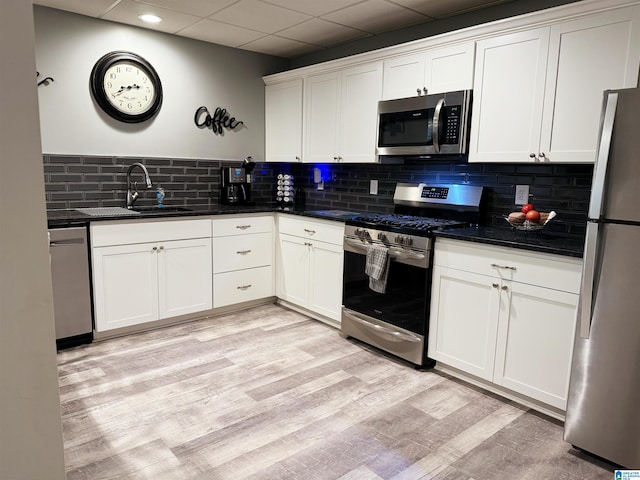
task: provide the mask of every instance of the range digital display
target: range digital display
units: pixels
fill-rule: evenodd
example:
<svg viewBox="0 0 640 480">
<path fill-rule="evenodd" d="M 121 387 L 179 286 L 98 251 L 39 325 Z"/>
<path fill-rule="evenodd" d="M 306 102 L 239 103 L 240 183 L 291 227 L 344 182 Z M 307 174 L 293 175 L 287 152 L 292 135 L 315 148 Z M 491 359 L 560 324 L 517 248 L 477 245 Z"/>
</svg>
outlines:
<svg viewBox="0 0 640 480">
<path fill-rule="evenodd" d="M 440 187 L 426 186 L 422 188 L 421 198 L 442 199 L 447 199 L 449 190 L 449 187 Z"/>
</svg>

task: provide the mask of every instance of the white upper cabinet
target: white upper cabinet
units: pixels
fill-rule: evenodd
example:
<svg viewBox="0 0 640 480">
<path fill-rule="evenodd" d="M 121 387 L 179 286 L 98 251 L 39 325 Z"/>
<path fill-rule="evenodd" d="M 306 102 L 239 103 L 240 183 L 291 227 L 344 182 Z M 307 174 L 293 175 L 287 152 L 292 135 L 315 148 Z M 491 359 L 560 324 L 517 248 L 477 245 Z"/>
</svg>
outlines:
<svg viewBox="0 0 640 480">
<path fill-rule="evenodd" d="M 538 152 L 541 125 L 545 75 L 549 38 L 548 27 L 493 38 L 478 42 L 477 48 L 469 155 L 469 161 L 486 162 L 515 162 L 529 159 L 530 152 Z"/>
<path fill-rule="evenodd" d="M 603 94 L 603 90 L 636 86 L 640 56 L 640 39 L 638 29 L 640 7 L 636 6 L 602 13 L 537 29 L 492 38 L 478 42 L 474 83 L 474 97 L 469 160 L 479 162 L 571 162 L 588 163 L 594 161 Z"/>
<path fill-rule="evenodd" d="M 382 60 L 355 66 L 338 71 L 312 76 L 305 79 L 305 128 L 304 133 L 305 145 L 304 162 L 318 163 L 357 162 L 376 162 L 375 150 L 377 115 L 377 102 L 382 98 Z"/>
<path fill-rule="evenodd" d="M 411 54 L 384 59 L 383 99 L 403 98 L 412 96 L 468 89 L 473 88 L 473 75 L 475 46 L 474 42 L 467 42 L 462 44 L 440 48 L 434 48 Z"/>
<path fill-rule="evenodd" d="M 640 54 L 640 8 L 634 7 L 552 26 L 550 32 L 550 48 L 546 84 L 555 86 L 554 90 L 545 95 L 540 148 L 554 162 L 590 162 L 595 160 L 601 110 L 604 90 L 634 87 L 637 83 Z"/>
<path fill-rule="evenodd" d="M 300 162 L 302 155 L 302 116 L 303 80 L 299 78 L 293 80 L 265 86 L 265 158 L 267 162 Z"/>
</svg>

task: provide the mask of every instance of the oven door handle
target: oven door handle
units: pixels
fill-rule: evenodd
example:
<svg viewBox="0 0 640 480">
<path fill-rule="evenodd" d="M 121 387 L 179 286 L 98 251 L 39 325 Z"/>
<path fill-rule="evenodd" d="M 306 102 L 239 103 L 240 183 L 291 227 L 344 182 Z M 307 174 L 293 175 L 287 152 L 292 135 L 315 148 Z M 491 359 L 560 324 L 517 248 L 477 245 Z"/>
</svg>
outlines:
<svg viewBox="0 0 640 480">
<path fill-rule="evenodd" d="M 357 322 L 369 328 L 376 330 L 377 332 L 392 336 L 393 337 L 398 340 L 402 340 L 417 343 L 421 342 L 422 340 L 419 336 L 415 335 L 390 329 L 373 323 L 359 317 L 348 312 L 344 312 L 344 315 Z"/>
<path fill-rule="evenodd" d="M 414 252 L 410 250 L 406 250 L 399 247 L 389 247 L 388 253 L 391 258 L 400 259 L 404 259 L 423 260 L 427 257 L 423 254 Z M 365 254 L 368 246 L 360 241 L 350 240 L 352 239 L 345 239 L 345 243 L 354 248 L 363 250 Z"/>
</svg>

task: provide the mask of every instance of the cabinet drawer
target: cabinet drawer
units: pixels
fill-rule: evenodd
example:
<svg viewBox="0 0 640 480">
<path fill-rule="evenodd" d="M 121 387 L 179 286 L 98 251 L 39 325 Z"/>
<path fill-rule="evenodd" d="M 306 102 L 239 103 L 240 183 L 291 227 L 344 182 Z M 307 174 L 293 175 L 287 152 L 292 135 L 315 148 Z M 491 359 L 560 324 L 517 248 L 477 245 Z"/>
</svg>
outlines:
<svg viewBox="0 0 640 480">
<path fill-rule="evenodd" d="M 344 223 L 326 220 L 311 220 L 307 217 L 303 217 L 279 214 L 278 219 L 278 223 L 279 233 L 283 233 L 300 237 L 334 244 L 342 246 L 344 233 Z"/>
<path fill-rule="evenodd" d="M 213 279 L 214 307 L 215 308 L 268 297 L 273 295 L 273 271 L 271 266 L 267 266 L 258 268 L 215 274 Z"/>
<path fill-rule="evenodd" d="M 273 259 L 273 242 L 271 233 L 256 233 L 258 234 L 222 237 L 215 237 L 213 243 L 213 257 L 214 273 L 251 268 L 262 266 L 272 265 Z"/>
<path fill-rule="evenodd" d="M 273 232 L 273 216 L 269 215 L 255 216 L 245 216 L 240 217 L 222 218 L 217 218 L 213 220 L 213 236 L 217 237 L 256 233 Z"/>
<path fill-rule="evenodd" d="M 494 246 L 455 240 L 438 238 L 435 245 L 434 254 L 434 264 L 437 265 L 475 273 L 492 276 L 523 283 L 542 286 L 553 289 L 574 293 L 579 292 L 581 278 L 582 262 L 578 259 L 559 255 L 545 254 L 525 250 Z"/>
<path fill-rule="evenodd" d="M 211 223 L 209 219 L 177 219 L 175 220 L 155 220 L 136 222 L 131 221 L 121 222 L 103 222 L 91 224 L 91 243 L 93 247 L 132 244 L 196 238 L 205 238 L 211 236 Z"/>
</svg>

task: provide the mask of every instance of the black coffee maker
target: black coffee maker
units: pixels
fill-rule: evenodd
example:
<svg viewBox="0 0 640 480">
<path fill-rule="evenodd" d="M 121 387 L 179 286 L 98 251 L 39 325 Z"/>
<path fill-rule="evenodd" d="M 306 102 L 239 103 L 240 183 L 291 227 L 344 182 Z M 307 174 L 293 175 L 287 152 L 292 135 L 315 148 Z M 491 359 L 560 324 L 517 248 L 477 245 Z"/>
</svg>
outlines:
<svg viewBox="0 0 640 480">
<path fill-rule="evenodd" d="M 221 203 L 227 205 L 247 205 L 252 204 L 251 195 L 251 191 L 250 174 L 246 171 L 245 167 L 221 167 Z"/>
</svg>

